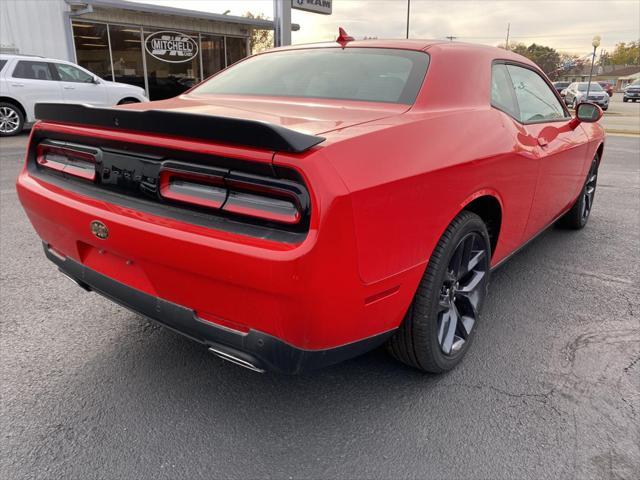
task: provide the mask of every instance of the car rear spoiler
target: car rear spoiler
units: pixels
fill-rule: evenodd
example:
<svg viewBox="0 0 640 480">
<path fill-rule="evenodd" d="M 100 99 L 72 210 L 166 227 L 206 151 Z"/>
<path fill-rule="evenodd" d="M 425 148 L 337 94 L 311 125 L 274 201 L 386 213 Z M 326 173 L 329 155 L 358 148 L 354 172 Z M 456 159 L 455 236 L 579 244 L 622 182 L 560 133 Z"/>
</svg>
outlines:
<svg viewBox="0 0 640 480">
<path fill-rule="evenodd" d="M 34 106 L 36 119 L 48 122 L 99 127 L 120 130 L 144 132 L 207 140 L 271 150 L 298 153 L 303 152 L 325 140 L 323 137 L 298 132 L 281 126 L 259 121 L 166 110 L 135 110 L 112 108 L 98 108 L 87 105 L 52 103 L 39 103 Z"/>
</svg>

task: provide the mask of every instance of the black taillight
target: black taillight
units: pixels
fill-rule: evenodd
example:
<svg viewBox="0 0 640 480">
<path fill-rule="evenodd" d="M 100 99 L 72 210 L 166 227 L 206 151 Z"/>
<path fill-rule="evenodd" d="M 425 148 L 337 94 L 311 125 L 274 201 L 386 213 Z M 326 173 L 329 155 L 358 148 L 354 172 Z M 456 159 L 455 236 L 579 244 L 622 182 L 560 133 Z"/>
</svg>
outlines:
<svg viewBox="0 0 640 480">
<path fill-rule="evenodd" d="M 222 174 L 208 174 L 206 168 L 202 168 L 200 172 L 172 168 L 160 170 L 160 195 L 166 200 L 219 210 L 232 214 L 255 218 L 263 221 L 294 225 L 298 224 L 308 211 L 309 199 L 305 189 L 295 182 L 287 180 L 251 175 L 233 171 Z"/>
<path fill-rule="evenodd" d="M 87 180 L 94 181 L 96 177 L 96 156 L 90 153 L 69 148 L 45 144 L 39 144 L 37 150 L 37 163 L 42 167 Z"/>
</svg>

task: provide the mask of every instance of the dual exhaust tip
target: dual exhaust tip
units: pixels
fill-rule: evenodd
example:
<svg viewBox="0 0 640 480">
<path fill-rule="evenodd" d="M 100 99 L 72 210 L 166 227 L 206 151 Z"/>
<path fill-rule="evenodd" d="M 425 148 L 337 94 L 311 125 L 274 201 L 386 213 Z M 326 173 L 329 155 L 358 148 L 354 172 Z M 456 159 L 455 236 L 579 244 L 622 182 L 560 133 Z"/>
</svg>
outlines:
<svg viewBox="0 0 640 480">
<path fill-rule="evenodd" d="M 208 350 L 218 357 L 224 360 L 258 373 L 264 373 L 265 369 L 259 367 L 247 360 L 241 358 L 213 347 L 209 347 Z M 60 272 L 69 280 L 86 291 L 91 291 L 91 287 L 70 275 L 63 270 L 59 269 Z"/>
<path fill-rule="evenodd" d="M 257 366 L 246 360 L 217 349 L 213 347 L 209 347 L 209 351 L 218 357 L 222 359 L 240 366 L 255 372 L 264 373 L 265 371 L 264 369 Z"/>
</svg>

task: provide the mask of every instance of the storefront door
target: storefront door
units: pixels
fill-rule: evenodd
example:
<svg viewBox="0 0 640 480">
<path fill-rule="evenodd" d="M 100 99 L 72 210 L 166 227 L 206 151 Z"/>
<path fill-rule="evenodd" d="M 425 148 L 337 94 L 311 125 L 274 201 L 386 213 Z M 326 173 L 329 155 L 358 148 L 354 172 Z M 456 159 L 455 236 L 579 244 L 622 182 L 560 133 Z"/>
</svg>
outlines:
<svg viewBox="0 0 640 480">
<path fill-rule="evenodd" d="M 150 30 L 145 27 L 144 32 L 145 43 L 144 50 L 146 62 L 148 86 L 150 98 L 155 100 L 169 98 L 179 95 L 200 81 L 200 70 L 199 43 L 197 35 L 181 32 L 162 30 Z"/>
</svg>

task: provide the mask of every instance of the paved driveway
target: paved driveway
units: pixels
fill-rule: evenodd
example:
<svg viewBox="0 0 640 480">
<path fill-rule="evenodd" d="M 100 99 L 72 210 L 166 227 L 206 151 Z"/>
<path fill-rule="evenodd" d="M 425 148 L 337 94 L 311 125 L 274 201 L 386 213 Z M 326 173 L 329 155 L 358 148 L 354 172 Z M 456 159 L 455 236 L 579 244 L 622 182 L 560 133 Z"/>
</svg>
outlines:
<svg viewBox="0 0 640 480">
<path fill-rule="evenodd" d="M 397 364 L 381 350 L 324 370 L 297 377 L 255 374 L 215 358 L 203 347 L 148 322 L 94 294 L 85 293 L 63 278 L 45 259 L 40 244 L 17 201 L 13 185 L 22 161 L 25 137 L 0 142 L 0 377 L 2 393 L 0 412 L 0 479 L 184 478 L 521 478 L 637 478 L 640 467 L 639 427 L 640 423 L 640 138 L 610 137 L 606 150 L 590 225 L 581 232 L 550 229 L 494 274 L 491 292 L 473 348 L 459 369 L 442 376 L 425 375 Z"/>
</svg>

